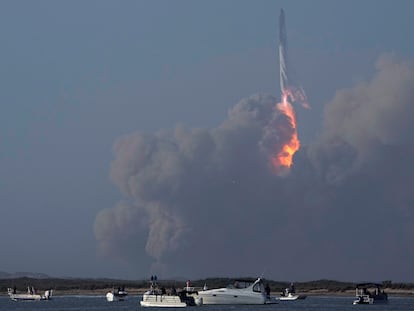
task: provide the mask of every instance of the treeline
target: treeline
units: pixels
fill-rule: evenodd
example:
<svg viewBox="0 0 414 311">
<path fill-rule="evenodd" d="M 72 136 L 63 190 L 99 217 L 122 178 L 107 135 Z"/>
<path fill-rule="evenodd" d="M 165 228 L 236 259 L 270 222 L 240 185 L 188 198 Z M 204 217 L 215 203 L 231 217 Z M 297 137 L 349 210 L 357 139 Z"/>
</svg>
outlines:
<svg viewBox="0 0 414 311">
<path fill-rule="evenodd" d="M 15 287 L 20 291 L 24 291 L 28 286 L 32 286 L 38 290 L 53 289 L 57 291 L 90 291 L 124 286 L 128 289 L 144 289 L 149 287 L 149 280 L 138 280 L 134 281 L 130 280 L 104 279 L 85 279 L 71 278 L 67 279 L 55 278 L 41 278 L 41 279 L 22 277 L 23 278 L 4 279 L 0 279 L 0 293 L 6 293 L 9 287 Z M 313 290 L 324 290 L 330 292 L 343 292 L 354 289 L 357 283 L 328 280 L 323 279 L 314 281 L 302 282 L 293 282 L 298 292 L 305 292 Z M 206 285 L 210 288 L 215 288 L 224 287 L 234 282 L 234 278 L 209 278 L 198 280 L 191 280 L 191 286 L 201 288 Z M 291 282 L 286 282 L 263 279 L 264 283 L 269 285 L 272 292 L 280 292 L 289 286 Z M 414 290 L 414 283 L 394 283 L 389 281 L 382 282 L 384 288 L 395 289 Z M 168 288 L 174 285 L 177 289 L 186 286 L 186 280 L 159 280 L 158 285 Z M 242 278 L 246 280 L 254 281 L 256 278 Z"/>
<path fill-rule="evenodd" d="M 143 288 L 148 287 L 148 281 L 135 281 L 111 279 L 82 279 L 72 278 L 68 279 L 54 278 L 44 278 L 40 279 L 23 277 L 22 278 L 4 279 L 0 279 L 0 293 L 7 292 L 7 288 L 11 288 L 15 287 L 20 291 L 24 291 L 28 286 L 32 286 L 38 290 L 42 290 L 53 289 L 59 291 L 72 290 L 76 291 L 89 290 L 96 290 L 108 288 L 124 286 L 127 288 Z"/>
</svg>

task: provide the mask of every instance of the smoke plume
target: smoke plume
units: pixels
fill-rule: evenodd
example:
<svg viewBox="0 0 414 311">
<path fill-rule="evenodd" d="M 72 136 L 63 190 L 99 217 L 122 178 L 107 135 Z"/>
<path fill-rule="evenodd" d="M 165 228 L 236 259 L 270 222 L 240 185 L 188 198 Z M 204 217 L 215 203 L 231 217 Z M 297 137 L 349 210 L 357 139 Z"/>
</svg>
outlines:
<svg viewBox="0 0 414 311">
<path fill-rule="evenodd" d="M 101 211 L 96 218 L 94 229 L 101 250 L 106 254 L 119 257 L 140 267 L 142 275 L 147 275 L 153 271 L 168 276 L 181 275 L 191 277 L 218 276 L 256 276 L 264 273 L 264 277 L 282 280 L 301 280 L 323 278 L 351 279 L 356 280 L 383 278 L 406 279 L 414 276 L 411 268 L 414 255 L 412 244 L 414 223 L 412 181 L 414 177 L 413 123 L 411 118 L 414 107 L 414 69 L 412 63 L 384 56 L 379 59 L 375 75 L 369 80 L 349 89 L 339 90 L 331 101 L 326 105 L 323 131 L 318 139 L 297 152 L 289 175 L 281 177 L 274 173 L 269 165 L 269 157 L 279 150 L 274 142 L 283 141 L 289 133 L 284 125 L 287 121 L 274 109 L 277 99 L 269 95 L 255 95 L 242 100 L 229 111 L 227 119 L 215 129 L 188 128 L 179 126 L 172 130 L 162 130 L 153 134 L 138 132 L 119 138 L 114 145 L 114 157 L 110 172 L 111 179 L 126 198 L 113 208 Z"/>
</svg>

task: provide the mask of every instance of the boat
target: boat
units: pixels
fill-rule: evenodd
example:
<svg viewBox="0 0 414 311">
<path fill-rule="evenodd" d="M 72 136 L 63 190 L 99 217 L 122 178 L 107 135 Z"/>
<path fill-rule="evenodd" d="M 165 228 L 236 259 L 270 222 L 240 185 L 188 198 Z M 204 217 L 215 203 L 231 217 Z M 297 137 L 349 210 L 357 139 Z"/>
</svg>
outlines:
<svg viewBox="0 0 414 311">
<path fill-rule="evenodd" d="M 203 304 L 208 305 L 252 305 L 259 304 L 276 303 L 276 301 L 267 296 L 261 277 L 255 280 L 255 281 L 243 279 L 236 279 L 233 284 L 231 284 L 224 288 L 201 290 L 198 294 L 203 300 Z"/>
<path fill-rule="evenodd" d="M 292 282 L 289 287 L 284 290 L 279 298 L 279 300 L 284 301 L 291 301 L 304 299 L 308 296 L 304 295 L 300 295 L 296 294 L 295 286 Z"/>
<path fill-rule="evenodd" d="M 125 289 L 124 285 L 123 287 L 118 287 L 118 289 L 116 290 L 114 289 L 106 294 L 106 298 L 108 302 L 119 301 L 121 301 L 125 299 L 128 294 L 125 290 Z"/>
<path fill-rule="evenodd" d="M 356 285 L 356 298 L 353 302 L 354 305 L 361 304 L 370 304 L 387 303 L 388 301 L 388 296 L 383 289 L 382 291 L 381 289 L 382 285 L 377 283 L 360 283 Z"/>
<path fill-rule="evenodd" d="M 157 282 L 157 278 L 152 276 L 151 279 L 150 290 L 144 293 L 140 304 L 143 307 L 174 307 L 176 308 L 181 307 L 194 306 L 198 306 L 203 304 L 203 299 L 198 296 L 198 292 L 194 290 L 189 288 L 188 283 L 187 282 L 187 287 L 180 291 L 178 293 L 173 285 L 169 294 L 164 287 L 159 288 Z"/>
<path fill-rule="evenodd" d="M 289 301 L 305 299 L 308 296 L 304 295 L 297 295 L 290 293 L 286 294 L 288 295 L 281 296 L 280 295 L 279 300 L 284 301 Z"/>
<path fill-rule="evenodd" d="M 16 287 L 12 288 L 8 288 L 8 294 L 10 298 L 14 301 L 23 300 L 50 300 L 54 291 L 52 289 L 44 291 L 44 294 L 40 294 L 36 293 L 36 290 L 32 287 L 28 286 L 27 291 L 27 293 L 17 293 L 16 288 Z"/>
</svg>

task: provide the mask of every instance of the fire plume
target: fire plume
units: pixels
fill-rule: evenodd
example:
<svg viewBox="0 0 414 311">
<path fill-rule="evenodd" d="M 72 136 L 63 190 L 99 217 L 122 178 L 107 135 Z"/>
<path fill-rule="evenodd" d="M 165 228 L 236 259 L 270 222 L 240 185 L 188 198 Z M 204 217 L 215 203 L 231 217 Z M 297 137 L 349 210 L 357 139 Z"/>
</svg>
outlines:
<svg viewBox="0 0 414 311">
<path fill-rule="evenodd" d="M 282 93 L 282 101 L 275 106 L 276 110 L 284 119 L 286 121 L 277 128 L 282 132 L 284 137 L 287 137 L 287 140 L 283 142 L 283 144 L 278 152 L 272 157 L 271 162 L 273 167 L 278 174 L 282 174 L 288 171 L 293 163 L 293 156 L 300 147 L 300 142 L 298 138 L 297 130 L 297 126 L 296 115 L 294 109 L 292 105 L 289 101 L 289 98 L 294 99 L 294 95 L 290 91 L 286 90 L 286 91 Z"/>
</svg>

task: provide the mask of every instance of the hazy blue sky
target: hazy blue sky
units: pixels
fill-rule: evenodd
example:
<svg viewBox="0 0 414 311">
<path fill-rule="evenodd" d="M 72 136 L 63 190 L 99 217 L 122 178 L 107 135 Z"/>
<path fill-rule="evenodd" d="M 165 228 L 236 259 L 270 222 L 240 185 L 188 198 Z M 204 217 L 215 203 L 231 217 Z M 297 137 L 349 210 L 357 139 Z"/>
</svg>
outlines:
<svg viewBox="0 0 414 311">
<path fill-rule="evenodd" d="M 312 110 L 298 109 L 299 137 L 305 145 L 312 145 L 323 133 L 324 107 L 333 100 L 337 91 L 369 82 L 376 73 L 375 64 L 383 53 L 393 53 L 400 59 L 411 61 L 414 57 L 414 42 L 412 38 L 414 1 L 242 1 L 183 1 L 6 1 L 0 2 L 0 193 L 0 271 L 25 271 L 42 272 L 55 276 L 142 278 L 153 272 L 171 276 L 259 275 L 265 270 L 265 276 L 275 279 L 314 279 L 319 278 L 354 279 L 359 276 L 348 272 L 354 267 L 330 269 L 315 265 L 291 274 L 279 267 L 281 263 L 289 263 L 289 258 L 260 266 L 260 252 L 253 260 L 230 267 L 195 267 L 174 269 L 173 263 L 181 262 L 171 246 L 166 255 L 151 251 L 145 225 L 140 224 L 142 238 L 135 243 L 125 231 L 126 246 L 135 254 L 118 256 L 101 250 L 93 229 L 97 215 L 125 201 L 132 205 L 144 202 L 143 195 L 121 193 L 119 183 L 110 180 L 111 165 L 117 153 L 113 147 L 118 138 L 138 131 L 152 135 L 162 129 L 172 132 L 180 123 L 186 128 L 217 129 L 228 117 L 228 111 L 240 101 L 255 94 L 269 94 L 279 98 L 277 40 L 279 11 L 283 7 L 286 14 L 290 59 L 307 93 Z M 371 271 L 360 278 L 414 280 L 414 270 L 403 270 L 410 266 L 402 264 L 398 271 Z M 303 253 L 291 251 L 291 256 L 305 254 L 317 237 L 336 225 L 333 220 L 306 242 L 300 235 Z M 414 261 L 412 245 L 404 242 L 395 254 Z M 198 221 L 215 230 L 215 214 L 201 213 Z M 283 251 L 283 245 L 268 240 L 276 259 Z M 220 251 L 211 245 L 200 243 L 199 247 L 210 249 L 219 258 Z M 381 263 L 381 267 L 406 261 L 399 258 Z M 262 224 L 258 221 L 250 224 L 258 234 Z M 118 232 L 115 241 L 123 245 L 122 233 Z M 354 228 L 352 222 L 342 224 L 344 230 Z M 314 264 L 319 260 L 314 253 L 309 260 Z M 345 189 L 335 198 L 347 197 Z M 242 244 L 234 230 L 236 245 Z M 306 264 L 295 258 L 294 265 Z M 301 232 L 299 223 L 291 226 Z M 414 219 L 409 208 L 407 219 Z M 195 249 L 191 261 L 197 262 Z M 408 173 L 407 180 L 412 181 L 414 176 Z M 173 203 L 158 199 L 153 202 Z"/>
</svg>

